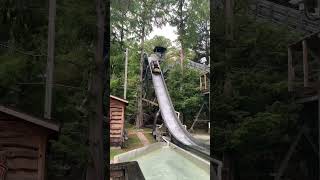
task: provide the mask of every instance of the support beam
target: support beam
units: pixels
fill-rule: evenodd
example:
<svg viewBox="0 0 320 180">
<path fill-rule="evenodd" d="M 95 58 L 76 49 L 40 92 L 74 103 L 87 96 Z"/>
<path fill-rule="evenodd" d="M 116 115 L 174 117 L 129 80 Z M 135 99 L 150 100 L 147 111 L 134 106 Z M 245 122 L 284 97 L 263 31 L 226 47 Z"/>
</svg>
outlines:
<svg viewBox="0 0 320 180">
<path fill-rule="evenodd" d="M 202 76 L 200 76 L 200 90 L 202 90 Z"/>
<path fill-rule="evenodd" d="M 207 82 L 206 75 L 204 75 L 204 88 L 206 91 L 207 87 Z"/>
<path fill-rule="evenodd" d="M 275 176 L 275 180 L 281 180 L 281 177 L 283 174 L 288 165 L 290 159 L 295 150 L 297 145 L 298 145 L 298 143 L 301 138 L 301 136 L 302 136 L 305 129 L 304 126 L 300 129 L 300 130 L 298 134 L 298 135 L 294 141 L 291 145 L 288 151 L 285 156 L 285 157 L 282 161 L 279 169 L 278 170 L 277 174 Z"/>
<path fill-rule="evenodd" d="M 158 104 L 154 102 L 144 98 L 142 98 L 142 101 L 144 101 L 150 104 L 156 106 L 160 106 Z"/>
<path fill-rule="evenodd" d="M 291 47 L 288 47 L 288 90 L 290 93 L 293 89 L 293 72 L 292 57 L 292 52 Z"/>
<path fill-rule="evenodd" d="M 197 122 L 201 112 L 202 112 L 204 105 L 204 103 L 203 103 L 195 118 L 195 119 L 190 129 L 191 130 L 193 131 L 193 128 L 196 122 Z"/>
<path fill-rule="evenodd" d="M 302 41 L 303 51 L 303 64 L 304 80 L 304 87 L 308 87 L 309 85 L 309 81 L 308 76 L 309 72 L 308 61 L 308 52 L 307 41 L 305 40 Z"/>
<path fill-rule="evenodd" d="M 316 146 L 317 145 L 312 142 L 312 139 L 308 132 L 304 132 L 304 135 L 307 140 L 311 146 L 312 148 L 312 149 L 318 158 L 318 155 L 319 157 L 318 151 Z"/>
<path fill-rule="evenodd" d="M 144 98 L 142 98 L 142 101 L 144 101 L 154 106 L 160 107 L 159 106 L 159 104 Z M 180 119 L 180 112 L 176 111 L 175 111 L 177 115 L 178 119 Z"/>
</svg>

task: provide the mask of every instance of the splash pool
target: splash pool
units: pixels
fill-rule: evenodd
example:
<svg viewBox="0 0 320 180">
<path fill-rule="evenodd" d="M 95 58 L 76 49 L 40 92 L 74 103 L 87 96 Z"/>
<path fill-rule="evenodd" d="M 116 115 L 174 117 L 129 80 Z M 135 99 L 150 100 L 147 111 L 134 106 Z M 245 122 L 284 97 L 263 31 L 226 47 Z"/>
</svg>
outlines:
<svg viewBox="0 0 320 180">
<path fill-rule="evenodd" d="M 117 162 L 122 162 L 137 161 L 146 180 L 164 180 L 162 179 L 171 180 L 194 180 L 198 179 L 205 180 L 210 180 L 210 164 L 209 162 L 182 149 L 173 144 L 169 144 L 160 142 L 154 144 L 125 153 L 115 156 L 114 161 Z"/>
</svg>

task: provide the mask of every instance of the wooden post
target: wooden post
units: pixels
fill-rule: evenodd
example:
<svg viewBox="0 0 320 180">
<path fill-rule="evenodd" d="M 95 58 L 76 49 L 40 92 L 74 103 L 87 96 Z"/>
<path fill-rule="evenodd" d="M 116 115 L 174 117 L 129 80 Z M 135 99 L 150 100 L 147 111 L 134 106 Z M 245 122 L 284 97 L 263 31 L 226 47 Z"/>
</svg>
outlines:
<svg viewBox="0 0 320 180">
<path fill-rule="evenodd" d="M 45 101 L 44 114 L 44 118 L 49 119 L 51 119 L 51 114 L 52 96 L 53 76 L 54 64 L 54 51 L 55 41 L 54 43 L 55 37 L 55 25 L 56 5 L 56 0 L 49 0 L 49 8 L 48 27 L 48 49 L 46 75 L 46 82 Z"/>
<path fill-rule="evenodd" d="M 293 87 L 293 75 L 292 60 L 292 52 L 291 47 L 288 47 L 288 91 L 291 92 Z"/>
<path fill-rule="evenodd" d="M 200 90 L 202 90 L 202 76 L 200 76 Z"/>
<path fill-rule="evenodd" d="M 127 71 L 128 65 L 128 48 L 126 48 L 125 57 L 125 73 L 124 88 L 124 99 L 126 99 L 127 91 L 127 73 L 128 69 Z"/>
<path fill-rule="evenodd" d="M 204 90 L 207 90 L 207 86 L 206 75 L 204 73 Z"/>
<path fill-rule="evenodd" d="M 306 40 L 303 40 L 302 44 L 303 48 L 303 64 L 304 80 L 304 87 L 308 87 L 309 86 L 308 77 L 309 72 L 308 61 L 308 49 Z"/>
</svg>

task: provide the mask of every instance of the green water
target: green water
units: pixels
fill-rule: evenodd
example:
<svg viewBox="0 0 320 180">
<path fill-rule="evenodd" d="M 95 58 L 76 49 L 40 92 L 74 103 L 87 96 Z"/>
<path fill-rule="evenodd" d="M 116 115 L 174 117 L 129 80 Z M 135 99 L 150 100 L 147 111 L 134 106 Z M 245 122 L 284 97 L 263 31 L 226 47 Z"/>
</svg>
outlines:
<svg viewBox="0 0 320 180">
<path fill-rule="evenodd" d="M 171 148 L 165 147 L 156 150 L 139 157 L 132 159 L 134 161 L 138 161 L 140 167 L 146 179 L 147 180 L 209 180 L 211 176 L 207 172 L 196 165 Z"/>
</svg>

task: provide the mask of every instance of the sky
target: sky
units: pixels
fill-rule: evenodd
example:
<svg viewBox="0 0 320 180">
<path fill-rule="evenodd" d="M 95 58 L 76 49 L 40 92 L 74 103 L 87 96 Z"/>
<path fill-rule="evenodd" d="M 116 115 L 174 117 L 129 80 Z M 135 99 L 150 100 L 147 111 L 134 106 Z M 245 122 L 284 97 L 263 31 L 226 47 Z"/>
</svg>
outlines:
<svg viewBox="0 0 320 180">
<path fill-rule="evenodd" d="M 173 26 L 172 26 L 167 23 L 166 25 L 161 27 L 162 28 L 155 27 L 151 33 L 147 36 L 147 40 L 149 40 L 153 38 L 153 37 L 157 35 L 159 36 L 163 36 L 171 40 L 173 46 L 178 47 L 178 46 L 177 42 L 173 42 L 176 41 L 178 36 L 176 32 L 177 32 L 177 28 Z M 203 57 L 200 61 L 201 63 L 205 63 L 207 61 L 205 57 Z"/>
<path fill-rule="evenodd" d="M 177 28 L 173 26 L 172 26 L 167 23 L 166 25 L 160 28 L 156 27 L 153 30 L 147 37 L 148 40 L 153 38 L 153 37 L 157 35 L 159 36 L 163 36 L 171 40 L 171 41 L 174 46 L 178 46 L 177 45 L 174 41 L 176 40 L 178 36 L 176 32 L 177 30 Z"/>
</svg>

